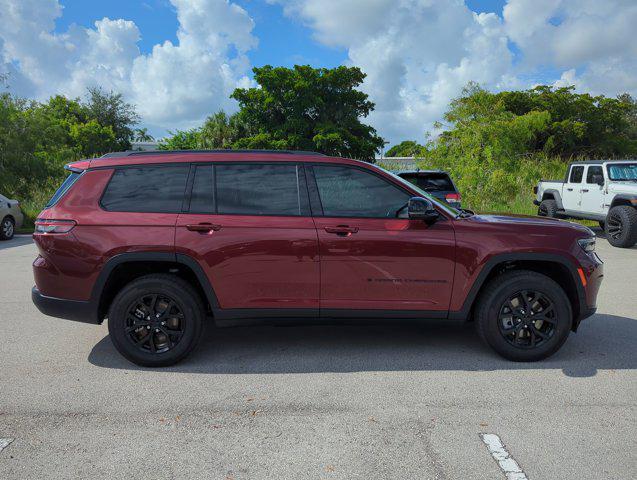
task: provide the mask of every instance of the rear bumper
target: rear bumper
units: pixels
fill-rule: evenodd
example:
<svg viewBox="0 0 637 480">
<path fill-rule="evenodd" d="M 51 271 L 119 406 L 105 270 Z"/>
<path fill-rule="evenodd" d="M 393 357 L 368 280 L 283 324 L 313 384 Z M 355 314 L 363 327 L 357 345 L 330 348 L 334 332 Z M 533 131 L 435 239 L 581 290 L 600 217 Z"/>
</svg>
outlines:
<svg viewBox="0 0 637 480">
<path fill-rule="evenodd" d="M 32 301 L 41 313 L 49 316 L 86 323 L 98 324 L 97 309 L 93 302 L 87 301 L 78 301 L 45 296 L 34 286 L 32 289 Z"/>
</svg>

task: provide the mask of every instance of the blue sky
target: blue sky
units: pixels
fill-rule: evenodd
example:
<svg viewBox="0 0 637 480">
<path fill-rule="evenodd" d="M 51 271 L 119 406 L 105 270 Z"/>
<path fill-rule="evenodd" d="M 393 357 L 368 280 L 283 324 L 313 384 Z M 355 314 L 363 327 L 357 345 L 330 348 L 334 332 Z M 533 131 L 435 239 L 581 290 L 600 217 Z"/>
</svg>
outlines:
<svg viewBox="0 0 637 480">
<path fill-rule="evenodd" d="M 88 86 L 121 92 L 127 101 L 135 104 L 144 124 L 158 138 L 172 130 L 196 127 L 217 110 L 236 111 L 238 105 L 228 97 L 235 88 L 254 86 L 251 68 L 267 64 L 290 67 L 297 63 L 329 68 L 343 64 L 359 66 L 368 76 L 360 87 L 377 106 L 365 120 L 392 144 L 403 139 L 423 140 L 467 82 L 474 81 L 493 91 L 530 88 L 538 84 L 575 87 L 579 91 L 613 96 L 627 91 L 637 97 L 637 43 L 632 40 L 637 22 L 637 1 L 625 0 L 348 0 L 0 0 L 0 73 L 9 73 L 8 89 L 16 95 L 43 100 L 56 93 L 76 97 L 84 95 Z"/>
</svg>

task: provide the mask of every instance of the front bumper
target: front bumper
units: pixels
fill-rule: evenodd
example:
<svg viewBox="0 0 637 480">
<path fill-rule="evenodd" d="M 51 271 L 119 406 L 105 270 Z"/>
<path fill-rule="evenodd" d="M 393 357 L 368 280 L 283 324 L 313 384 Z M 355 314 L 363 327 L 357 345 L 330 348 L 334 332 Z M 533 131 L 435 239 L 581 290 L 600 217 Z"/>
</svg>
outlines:
<svg viewBox="0 0 637 480">
<path fill-rule="evenodd" d="M 32 301 L 41 313 L 49 316 L 86 323 L 96 324 L 100 323 L 98 319 L 96 306 L 91 301 L 78 301 L 45 296 L 34 286 L 32 289 Z"/>
</svg>

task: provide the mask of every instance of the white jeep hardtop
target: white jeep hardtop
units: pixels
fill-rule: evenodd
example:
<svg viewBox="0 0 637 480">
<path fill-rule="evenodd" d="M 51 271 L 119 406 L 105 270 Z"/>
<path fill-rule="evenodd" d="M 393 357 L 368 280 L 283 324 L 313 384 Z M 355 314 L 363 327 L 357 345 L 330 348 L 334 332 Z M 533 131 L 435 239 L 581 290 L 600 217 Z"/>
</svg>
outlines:
<svg viewBox="0 0 637 480">
<path fill-rule="evenodd" d="M 564 181 L 541 180 L 534 189 L 536 196 L 534 203 L 539 206 L 538 215 L 552 217 L 597 220 L 605 231 L 609 242 L 617 247 L 630 247 L 637 243 L 637 160 L 575 161 L 568 166 Z"/>
</svg>

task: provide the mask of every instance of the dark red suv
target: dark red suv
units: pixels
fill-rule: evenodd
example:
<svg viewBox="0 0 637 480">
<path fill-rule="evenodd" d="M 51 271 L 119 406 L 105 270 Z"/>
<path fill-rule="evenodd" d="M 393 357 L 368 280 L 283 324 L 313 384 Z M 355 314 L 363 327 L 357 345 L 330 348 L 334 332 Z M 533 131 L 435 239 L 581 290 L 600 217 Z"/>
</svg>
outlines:
<svg viewBox="0 0 637 480">
<path fill-rule="evenodd" d="M 143 366 L 166 366 L 179 361 L 194 349 L 207 319 L 221 325 L 260 321 L 335 319 L 418 319 L 433 318 L 474 320 L 481 337 L 502 356 L 517 361 L 539 360 L 557 351 L 581 320 L 593 314 L 602 275 L 602 263 L 594 252 L 595 238 L 591 230 L 582 226 L 548 218 L 475 215 L 446 205 L 406 181 L 382 169 L 363 162 L 300 152 L 234 151 L 125 152 L 67 165 L 70 175 L 37 219 L 34 237 L 40 253 L 33 265 L 36 285 L 32 293 L 34 303 L 46 315 L 97 324 L 107 318 L 111 340 L 124 357 Z"/>
</svg>

